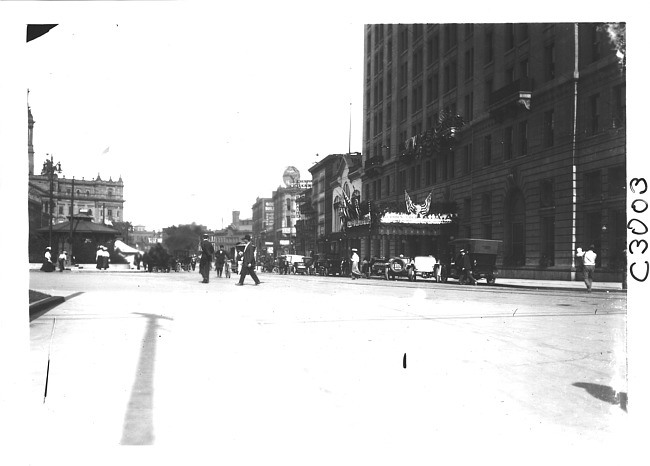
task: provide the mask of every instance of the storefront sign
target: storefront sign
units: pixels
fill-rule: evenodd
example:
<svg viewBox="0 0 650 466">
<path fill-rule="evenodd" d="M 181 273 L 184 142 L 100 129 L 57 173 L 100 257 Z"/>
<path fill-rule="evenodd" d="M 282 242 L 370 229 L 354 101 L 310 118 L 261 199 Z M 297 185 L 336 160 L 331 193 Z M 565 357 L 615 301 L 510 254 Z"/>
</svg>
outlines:
<svg viewBox="0 0 650 466">
<path fill-rule="evenodd" d="M 347 226 L 348 228 L 352 228 L 362 226 L 367 226 L 371 224 L 371 220 L 369 216 L 364 217 L 366 218 L 358 219 L 348 219 L 347 222 Z"/>
<path fill-rule="evenodd" d="M 380 222 L 382 224 L 393 224 L 397 223 L 402 224 L 409 224 L 432 225 L 447 224 L 456 219 L 457 214 L 453 213 L 433 213 L 423 216 L 419 216 L 415 214 L 387 212 L 381 217 Z"/>
</svg>

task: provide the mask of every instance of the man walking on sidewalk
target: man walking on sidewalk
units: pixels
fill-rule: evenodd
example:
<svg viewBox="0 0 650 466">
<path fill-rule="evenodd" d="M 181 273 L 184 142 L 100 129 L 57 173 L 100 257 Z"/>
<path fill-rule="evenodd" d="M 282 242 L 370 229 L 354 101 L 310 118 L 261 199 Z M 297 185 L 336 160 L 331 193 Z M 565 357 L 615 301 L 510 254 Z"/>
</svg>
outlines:
<svg viewBox="0 0 650 466">
<path fill-rule="evenodd" d="M 247 273 L 250 274 L 254 281 L 255 285 L 259 285 L 260 281 L 257 276 L 255 270 L 255 247 L 250 243 L 251 239 L 250 235 L 247 234 L 243 239 L 246 244 L 243 253 L 242 264 L 242 268 L 240 272 L 240 278 L 238 283 L 235 284 L 238 286 L 242 286 Z"/>
<path fill-rule="evenodd" d="M 576 254 L 578 257 L 582 257 L 584 281 L 588 292 L 590 293 L 592 289 L 593 278 L 595 270 L 596 261 L 597 255 L 594 251 L 595 246 L 593 244 L 583 253 L 579 247 Z"/>
</svg>

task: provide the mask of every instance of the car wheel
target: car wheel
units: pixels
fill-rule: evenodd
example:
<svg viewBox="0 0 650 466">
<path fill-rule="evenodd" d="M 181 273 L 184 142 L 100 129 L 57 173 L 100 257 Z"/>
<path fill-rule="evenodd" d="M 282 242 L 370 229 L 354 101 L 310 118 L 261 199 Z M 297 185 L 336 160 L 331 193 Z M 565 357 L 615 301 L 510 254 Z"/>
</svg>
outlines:
<svg viewBox="0 0 650 466">
<path fill-rule="evenodd" d="M 411 281 L 415 281 L 416 279 L 416 275 L 413 269 L 414 268 L 409 268 L 408 273 L 408 279 Z"/>
<path fill-rule="evenodd" d="M 384 270 L 384 278 L 387 280 L 389 280 L 389 271 L 387 267 Z"/>
<path fill-rule="evenodd" d="M 487 283 L 491 285 L 494 285 L 496 281 L 496 277 L 492 276 L 491 276 L 487 278 Z"/>
</svg>

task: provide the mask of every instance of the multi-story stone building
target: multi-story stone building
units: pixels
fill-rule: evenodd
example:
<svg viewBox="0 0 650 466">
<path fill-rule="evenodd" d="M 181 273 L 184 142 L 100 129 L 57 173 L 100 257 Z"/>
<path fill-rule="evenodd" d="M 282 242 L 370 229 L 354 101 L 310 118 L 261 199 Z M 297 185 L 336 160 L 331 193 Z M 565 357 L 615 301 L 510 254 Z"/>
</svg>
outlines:
<svg viewBox="0 0 650 466">
<path fill-rule="evenodd" d="M 625 140 L 626 80 L 621 50 L 611 41 L 605 24 L 538 23 L 530 24 L 377 24 L 365 26 L 364 74 L 363 201 L 370 201 L 377 212 L 400 206 L 404 213 L 406 195 L 415 203 L 429 200 L 431 210 L 448 210 L 453 222 L 439 225 L 416 223 L 383 224 L 375 221 L 368 236 L 359 234 L 362 255 L 379 256 L 428 254 L 445 255 L 449 239 L 461 237 L 478 237 L 503 240 L 498 262 L 503 276 L 551 278 L 575 278 L 574 250 L 578 247 L 596 245 L 599 273 L 615 278 L 622 260 L 626 230 L 625 188 L 626 146 Z"/>
<path fill-rule="evenodd" d="M 37 229 L 49 225 L 50 217 L 53 224 L 61 223 L 69 220 L 71 214 L 77 215 L 81 212 L 92 217 L 92 222 L 101 223 L 123 222 L 124 218 L 123 210 L 124 202 L 123 193 L 124 185 L 121 177 L 115 182 L 111 178 L 107 181 L 101 179 L 100 175 L 90 180 L 70 178 L 59 176 L 58 172 L 49 170 L 48 165 L 49 160 L 45 160 L 40 174 L 35 174 L 35 170 L 33 138 L 34 119 L 30 108 L 28 106 L 28 149 L 29 171 L 28 187 L 30 238 L 29 244 L 30 254 L 30 260 L 38 260 L 31 257 L 40 258 L 48 240 L 41 238 L 35 233 Z M 72 208 L 74 203 L 74 213 Z"/>
<path fill-rule="evenodd" d="M 346 254 L 353 247 L 360 247 L 360 237 L 363 233 L 363 228 L 352 228 L 352 221 L 348 222 L 342 215 L 345 203 L 361 203 L 362 176 L 361 153 L 349 153 L 347 154 L 330 154 L 312 166 L 309 170 L 312 176 L 312 188 L 311 197 L 313 212 L 316 243 L 316 253 L 328 253 L 337 255 Z"/>
<path fill-rule="evenodd" d="M 272 198 L 260 198 L 258 197 L 252 207 L 252 235 L 257 252 L 265 252 L 270 245 L 272 253 L 273 240 L 274 236 L 273 230 L 274 218 L 274 207 Z"/>
<path fill-rule="evenodd" d="M 296 251 L 295 247 L 296 231 L 296 222 L 299 216 L 298 206 L 296 202 L 297 197 L 305 190 L 305 187 L 296 186 L 296 187 L 289 186 L 285 187 L 280 186 L 278 189 L 272 192 L 273 214 L 274 214 L 273 231 L 274 235 L 273 239 L 275 255 L 282 254 L 293 254 L 298 253 L 303 254 L 307 251 Z"/>
</svg>

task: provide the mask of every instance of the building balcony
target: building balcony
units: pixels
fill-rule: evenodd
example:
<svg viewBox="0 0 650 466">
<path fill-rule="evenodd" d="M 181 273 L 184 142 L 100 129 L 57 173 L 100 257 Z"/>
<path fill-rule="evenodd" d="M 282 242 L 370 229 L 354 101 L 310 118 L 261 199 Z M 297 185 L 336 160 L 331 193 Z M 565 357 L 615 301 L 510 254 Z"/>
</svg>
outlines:
<svg viewBox="0 0 650 466">
<path fill-rule="evenodd" d="M 380 155 L 377 155 L 366 160 L 364 167 L 366 175 L 372 177 L 377 175 L 381 175 L 384 158 Z"/>
<path fill-rule="evenodd" d="M 492 116 L 501 119 L 507 116 L 514 116 L 520 109 L 530 110 L 533 88 L 533 83 L 531 78 L 521 78 L 497 90 L 490 95 L 490 101 L 488 109 Z"/>
</svg>

